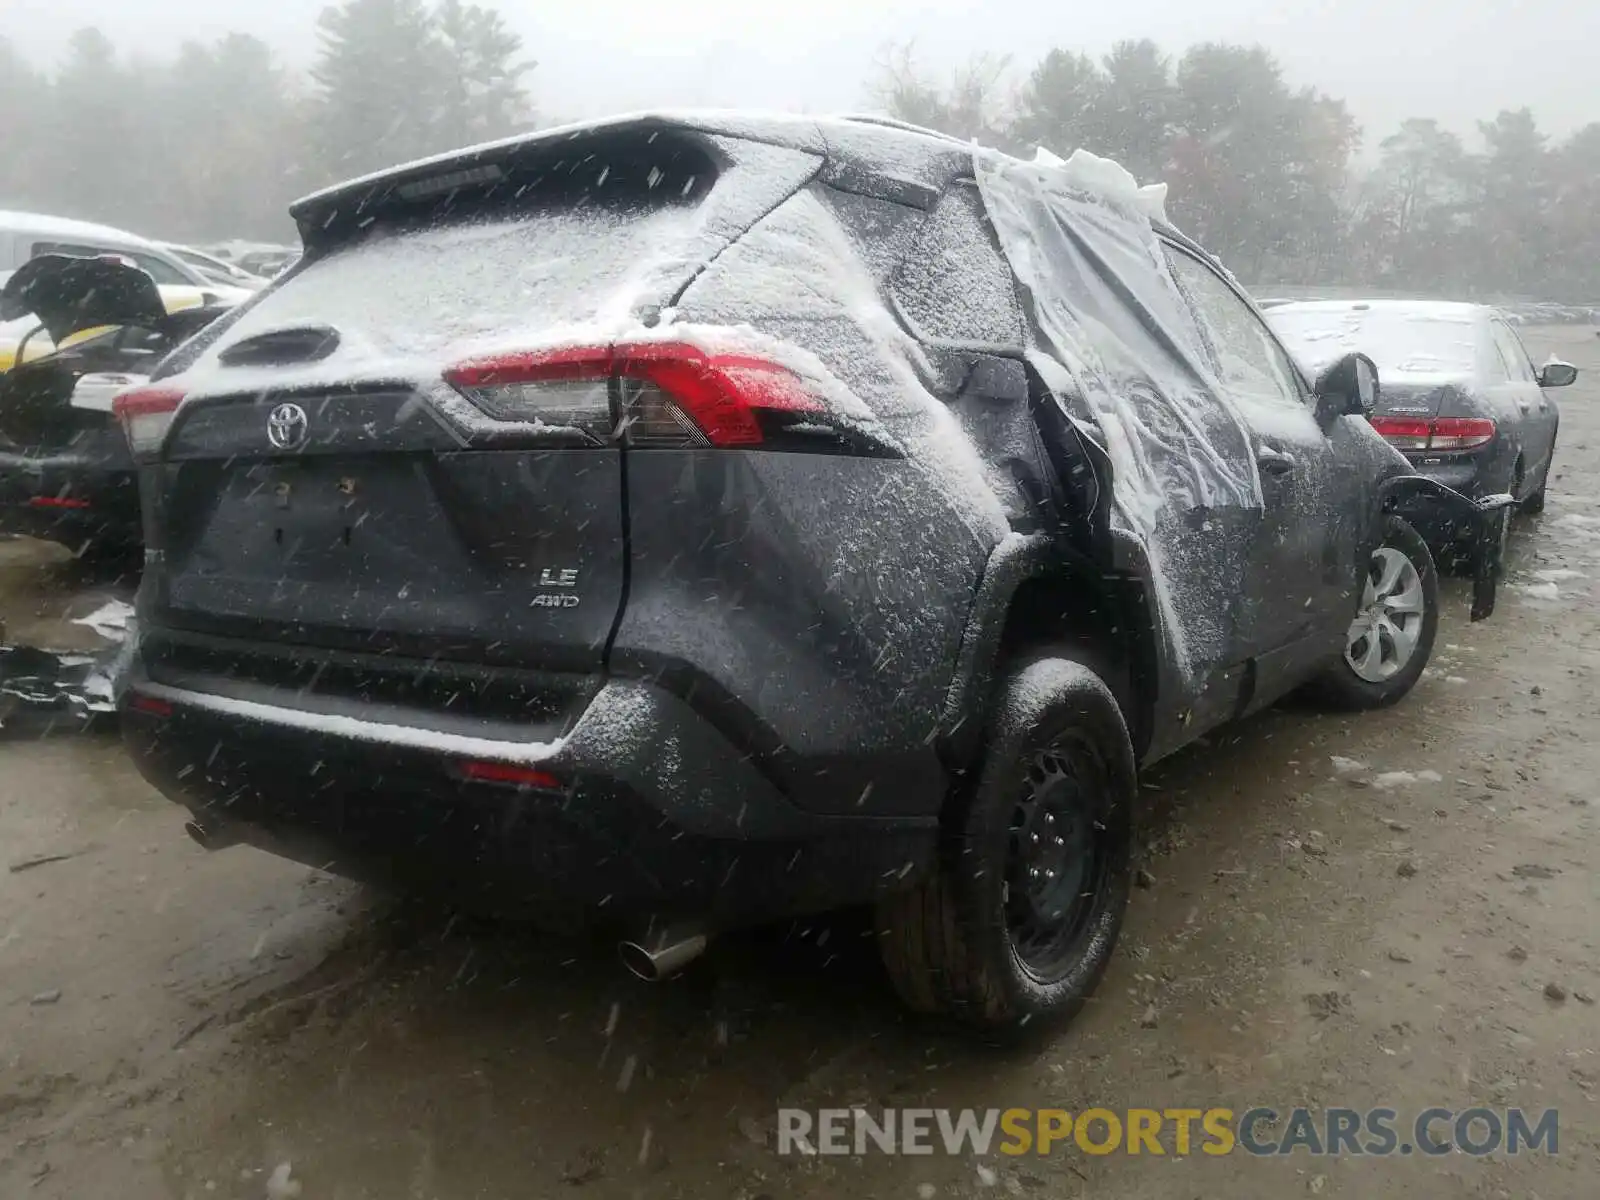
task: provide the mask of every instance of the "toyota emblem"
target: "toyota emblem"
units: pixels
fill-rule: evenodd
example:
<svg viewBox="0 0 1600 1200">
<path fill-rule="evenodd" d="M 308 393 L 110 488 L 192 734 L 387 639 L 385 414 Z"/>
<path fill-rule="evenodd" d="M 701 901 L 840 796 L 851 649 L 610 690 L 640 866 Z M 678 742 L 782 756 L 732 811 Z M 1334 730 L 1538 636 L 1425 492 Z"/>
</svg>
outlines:
<svg viewBox="0 0 1600 1200">
<path fill-rule="evenodd" d="M 267 420 L 267 437 L 272 446 L 280 450 L 296 450 L 303 446 L 307 439 L 309 427 L 308 415 L 303 407 L 295 403 L 289 402 L 280 404 L 271 410 Z"/>
</svg>

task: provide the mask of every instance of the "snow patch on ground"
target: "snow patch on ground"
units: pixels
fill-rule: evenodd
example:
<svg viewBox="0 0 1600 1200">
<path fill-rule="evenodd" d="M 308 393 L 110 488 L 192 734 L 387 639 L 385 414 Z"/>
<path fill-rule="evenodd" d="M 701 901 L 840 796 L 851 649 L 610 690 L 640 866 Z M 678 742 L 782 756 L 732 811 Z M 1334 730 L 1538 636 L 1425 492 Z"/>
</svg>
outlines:
<svg viewBox="0 0 1600 1200">
<path fill-rule="evenodd" d="M 1422 783 L 1442 783 L 1442 777 L 1437 771 L 1429 770 L 1414 772 L 1401 770 L 1381 773 L 1373 778 L 1372 786 L 1380 790 L 1387 790 Z"/>
<path fill-rule="evenodd" d="M 1531 584 L 1519 584 L 1513 585 L 1513 590 L 1536 599 L 1554 600 L 1560 598 L 1560 591 L 1555 582 L 1542 582 Z"/>
<path fill-rule="evenodd" d="M 1334 755 L 1329 758 L 1336 773 L 1343 775 L 1368 770 L 1367 764 L 1355 759 Z"/>
</svg>

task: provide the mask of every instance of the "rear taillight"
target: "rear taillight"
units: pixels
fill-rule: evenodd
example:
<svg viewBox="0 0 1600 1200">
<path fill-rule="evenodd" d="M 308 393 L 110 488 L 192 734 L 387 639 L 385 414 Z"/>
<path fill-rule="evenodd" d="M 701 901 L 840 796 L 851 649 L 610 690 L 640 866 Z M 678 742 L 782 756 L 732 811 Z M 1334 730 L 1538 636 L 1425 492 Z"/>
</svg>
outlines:
<svg viewBox="0 0 1600 1200">
<path fill-rule="evenodd" d="M 135 711 L 162 718 L 170 717 L 173 713 L 173 706 L 168 701 L 136 692 L 131 692 L 128 699 L 128 707 Z"/>
<path fill-rule="evenodd" d="M 721 447 L 761 445 L 766 439 L 763 419 L 801 413 L 822 414 L 826 409 L 793 372 L 782 366 L 753 356 L 706 354 L 691 346 L 673 344 L 618 347 L 618 374 L 622 377 L 623 416 L 620 426 L 633 444 L 662 446 L 704 444 Z"/>
<path fill-rule="evenodd" d="M 476 782 L 498 783 L 543 790 L 559 790 L 563 788 L 561 780 L 551 773 L 535 768 L 500 762 L 479 760 L 467 760 L 459 763 L 458 768 L 463 778 Z"/>
<path fill-rule="evenodd" d="M 792 370 L 757 356 L 711 353 L 686 343 L 627 344 L 505 355 L 468 361 L 444 371 L 444 379 L 493 418 L 574 427 L 594 436 L 614 436 L 638 447 L 746 447 L 766 444 L 774 431 L 806 414 L 823 415 L 827 409 Z M 613 421 L 610 385 L 617 384 L 617 412 Z"/>
<path fill-rule="evenodd" d="M 152 458 L 158 452 L 176 411 L 184 396 L 183 389 L 152 385 L 121 392 L 112 400 L 112 412 L 121 425 L 135 459 Z"/>
<path fill-rule="evenodd" d="M 444 379 L 492 418 L 498 420 L 576 429 L 597 438 L 607 436 L 613 427 L 610 393 L 612 366 L 607 350 L 565 349 L 552 351 L 501 355 L 467 361 L 444 371 Z"/>
<path fill-rule="evenodd" d="M 1373 428 L 1398 449 L 1405 451 L 1434 451 L 1451 452 L 1472 449 L 1489 443 L 1495 435 L 1496 427 L 1494 420 L 1482 418 L 1438 418 L 1431 420 L 1418 418 L 1375 416 L 1369 419 Z"/>
<path fill-rule="evenodd" d="M 1437 418 L 1432 423 L 1433 428 L 1428 449 L 1439 451 L 1457 451 L 1471 449 L 1488 444 L 1495 437 L 1496 425 L 1493 420 L 1484 418 Z"/>
<path fill-rule="evenodd" d="M 1369 419 L 1372 427 L 1393 445 L 1402 450 L 1426 450 L 1430 435 L 1430 422 L 1424 419 L 1373 416 Z"/>
</svg>

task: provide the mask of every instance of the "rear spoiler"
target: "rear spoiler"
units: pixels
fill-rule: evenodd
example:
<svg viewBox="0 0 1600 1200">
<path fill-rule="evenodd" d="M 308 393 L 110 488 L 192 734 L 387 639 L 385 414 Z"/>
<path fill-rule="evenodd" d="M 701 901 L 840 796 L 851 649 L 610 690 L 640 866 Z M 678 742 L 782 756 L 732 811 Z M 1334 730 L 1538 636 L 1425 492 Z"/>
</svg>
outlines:
<svg viewBox="0 0 1600 1200">
<path fill-rule="evenodd" d="M 688 201 L 709 190 L 726 163 L 715 148 L 711 130 L 665 116 L 635 114 L 491 142 L 391 168 L 324 189 L 294 202 L 289 210 L 298 227 L 306 255 L 358 237 L 376 220 L 426 220 L 432 215 L 478 204 L 512 202 L 534 189 L 618 190 L 668 188 Z"/>
<path fill-rule="evenodd" d="M 1383 510 L 1404 515 L 1428 516 L 1448 527 L 1471 529 L 1475 565 L 1470 621 L 1476 622 L 1488 619 L 1496 609 L 1498 582 L 1502 573 L 1506 530 L 1515 502 L 1511 494 L 1501 493 L 1475 500 L 1432 479 L 1419 475 L 1401 475 L 1386 481 L 1382 488 Z"/>
</svg>

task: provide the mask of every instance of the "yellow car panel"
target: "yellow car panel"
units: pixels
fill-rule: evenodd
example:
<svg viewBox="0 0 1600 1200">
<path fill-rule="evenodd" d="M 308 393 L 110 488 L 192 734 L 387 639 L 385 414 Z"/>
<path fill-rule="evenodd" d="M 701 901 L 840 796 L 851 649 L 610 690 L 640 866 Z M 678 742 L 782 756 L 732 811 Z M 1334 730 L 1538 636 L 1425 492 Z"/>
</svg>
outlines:
<svg viewBox="0 0 1600 1200">
<path fill-rule="evenodd" d="M 158 288 L 167 313 L 203 306 L 208 297 L 214 302 L 235 303 L 253 294 L 247 289 L 222 287 L 208 288 L 185 285 L 163 285 Z M 0 374 L 8 371 L 15 365 L 18 346 L 37 323 L 29 319 L 0 323 Z M 58 348 L 43 331 L 27 340 L 23 361 L 34 361 L 54 353 Z M 79 331 L 64 340 L 59 348 L 63 349 L 103 333 L 114 326 L 102 326 Z"/>
</svg>

